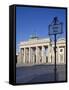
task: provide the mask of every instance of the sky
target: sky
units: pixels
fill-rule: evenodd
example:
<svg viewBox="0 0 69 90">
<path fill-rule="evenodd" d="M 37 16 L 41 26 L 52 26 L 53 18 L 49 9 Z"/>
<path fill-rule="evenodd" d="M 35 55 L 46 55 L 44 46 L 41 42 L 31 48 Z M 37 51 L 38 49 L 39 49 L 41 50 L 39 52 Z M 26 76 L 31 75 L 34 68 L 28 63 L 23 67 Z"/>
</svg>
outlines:
<svg viewBox="0 0 69 90">
<path fill-rule="evenodd" d="M 61 21 L 63 24 L 63 34 L 61 34 L 57 35 L 57 38 L 61 38 L 59 37 L 63 38 L 67 37 L 64 35 L 66 35 L 65 31 L 66 33 L 66 10 L 65 9 L 61 9 L 47 8 L 41 8 L 27 7 L 18 7 L 17 5 L 16 10 L 16 48 L 17 50 L 19 46 L 17 45 L 22 41 L 27 41 L 30 37 L 31 35 L 35 35 L 39 37 L 40 38 L 49 38 L 48 31 L 48 25 L 51 24 L 52 21 L 55 16 L 57 16 L 60 23 Z M 53 40 L 53 36 L 49 36 L 52 38 Z"/>
</svg>

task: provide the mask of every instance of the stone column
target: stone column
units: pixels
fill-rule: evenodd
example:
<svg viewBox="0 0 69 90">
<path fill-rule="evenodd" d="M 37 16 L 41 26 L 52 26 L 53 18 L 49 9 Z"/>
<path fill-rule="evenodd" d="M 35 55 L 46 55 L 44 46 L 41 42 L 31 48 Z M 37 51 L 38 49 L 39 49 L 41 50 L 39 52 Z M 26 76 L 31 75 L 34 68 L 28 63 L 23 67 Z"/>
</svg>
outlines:
<svg viewBox="0 0 69 90">
<path fill-rule="evenodd" d="M 64 64 L 66 64 L 66 45 L 64 48 Z"/>
<path fill-rule="evenodd" d="M 24 50 L 24 65 L 25 63 L 25 55 L 26 57 L 25 52 L 25 47 Z"/>
<path fill-rule="evenodd" d="M 17 64 L 21 64 L 21 47 L 19 50 L 19 55 L 17 60 Z"/>
<path fill-rule="evenodd" d="M 64 58 L 65 60 L 64 55 L 65 55 L 64 50 L 65 50 L 63 46 L 63 50 L 62 54 L 63 58 L 62 62 L 64 65 Z"/>
<path fill-rule="evenodd" d="M 65 56 L 64 50 L 65 52 L 65 48 L 63 48 L 63 64 L 66 62 L 64 61 L 65 59 L 64 55 Z"/>
<path fill-rule="evenodd" d="M 36 45 L 36 64 L 39 64 L 38 53 L 38 49 L 39 49 Z"/>
<path fill-rule="evenodd" d="M 52 45 L 52 52 L 51 50 L 52 56 L 52 62 L 50 63 L 54 64 L 55 58 L 54 47 Z"/>
<path fill-rule="evenodd" d="M 22 49 L 20 47 L 20 65 L 22 62 Z"/>
<path fill-rule="evenodd" d="M 45 52 L 45 48 L 46 47 L 42 46 L 42 63 L 46 63 Z"/>
<path fill-rule="evenodd" d="M 25 62 L 24 61 L 24 54 L 23 56 L 24 52 L 24 49 L 22 47 L 21 52 L 21 63 Z"/>
<path fill-rule="evenodd" d="M 57 54 L 56 59 L 57 57 L 56 61 L 57 59 L 57 64 L 61 63 L 60 62 L 60 58 L 59 51 L 59 46 L 57 46 Z"/>
<path fill-rule="evenodd" d="M 51 63 L 51 47 L 52 46 L 48 45 L 48 63 Z"/>
<path fill-rule="evenodd" d="M 33 64 L 33 49 L 31 47 L 30 52 L 31 52 L 30 63 Z"/>
<path fill-rule="evenodd" d="M 31 61 L 31 47 L 29 47 L 29 64 Z"/>
</svg>

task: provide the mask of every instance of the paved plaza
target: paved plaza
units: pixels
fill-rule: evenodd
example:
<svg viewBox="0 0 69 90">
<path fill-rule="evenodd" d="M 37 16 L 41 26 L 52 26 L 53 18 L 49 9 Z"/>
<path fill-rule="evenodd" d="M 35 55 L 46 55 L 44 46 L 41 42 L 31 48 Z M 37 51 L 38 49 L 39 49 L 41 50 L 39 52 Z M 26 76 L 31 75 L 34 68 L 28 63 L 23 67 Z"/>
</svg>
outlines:
<svg viewBox="0 0 69 90">
<path fill-rule="evenodd" d="M 35 83 L 42 82 L 50 82 L 55 80 L 54 74 L 55 76 L 54 71 L 54 65 L 35 65 L 33 66 L 24 66 L 16 67 L 16 83 L 33 83 L 37 82 Z M 66 79 L 66 65 L 57 65 L 57 71 L 56 80 L 59 81 L 65 81 Z"/>
</svg>

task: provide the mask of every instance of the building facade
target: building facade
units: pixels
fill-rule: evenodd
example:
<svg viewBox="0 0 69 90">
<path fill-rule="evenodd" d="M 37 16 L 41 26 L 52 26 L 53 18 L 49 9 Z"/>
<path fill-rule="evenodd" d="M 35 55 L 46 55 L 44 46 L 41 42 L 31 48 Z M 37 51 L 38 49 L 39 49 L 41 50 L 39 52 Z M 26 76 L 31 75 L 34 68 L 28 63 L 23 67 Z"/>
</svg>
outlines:
<svg viewBox="0 0 69 90">
<path fill-rule="evenodd" d="M 55 60 L 54 46 L 54 42 L 52 41 L 48 38 L 41 39 L 34 37 L 36 38 L 32 38 L 27 41 L 24 41 L 19 44 L 19 52 L 17 56 L 17 64 L 21 64 L 28 65 L 26 64 L 30 65 L 43 64 L 54 64 Z M 56 43 L 56 63 L 59 64 L 66 64 L 66 43 L 65 39 L 58 39 Z"/>
</svg>

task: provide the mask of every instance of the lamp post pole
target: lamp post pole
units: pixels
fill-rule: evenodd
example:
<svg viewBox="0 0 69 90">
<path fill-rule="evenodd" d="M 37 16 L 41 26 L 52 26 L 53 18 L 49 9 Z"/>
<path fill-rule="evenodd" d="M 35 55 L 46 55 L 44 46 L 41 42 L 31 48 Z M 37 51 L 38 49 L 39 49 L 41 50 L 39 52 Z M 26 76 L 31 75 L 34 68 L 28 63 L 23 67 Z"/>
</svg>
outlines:
<svg viewBox="0 0 69 90">
<path fill-rule="evenodd" d="M 54 35 L 55 41 L 55 50 L 54 48 L 55 56 L 55 66 L 54 70 L 55 74 L 55 82 L 56 80 L 56 34 Z"/>
<path fill-rule="evenodd" d="M 56 32 L 54 35 L 55 43 L 54 49 L 55 48 L 54 50 L 55 54 L 55 63 L 54 68 L 55 78 L 55 82 L 56 80 L 56 74 L 57 76 L 56 68 L 57 70 L 56 65 L 56 34 L 57 36 Z M 55 17 L 54 20 L 54 25 L 58 24 L 57 23 L 57 17 Z"/>
</svg>

